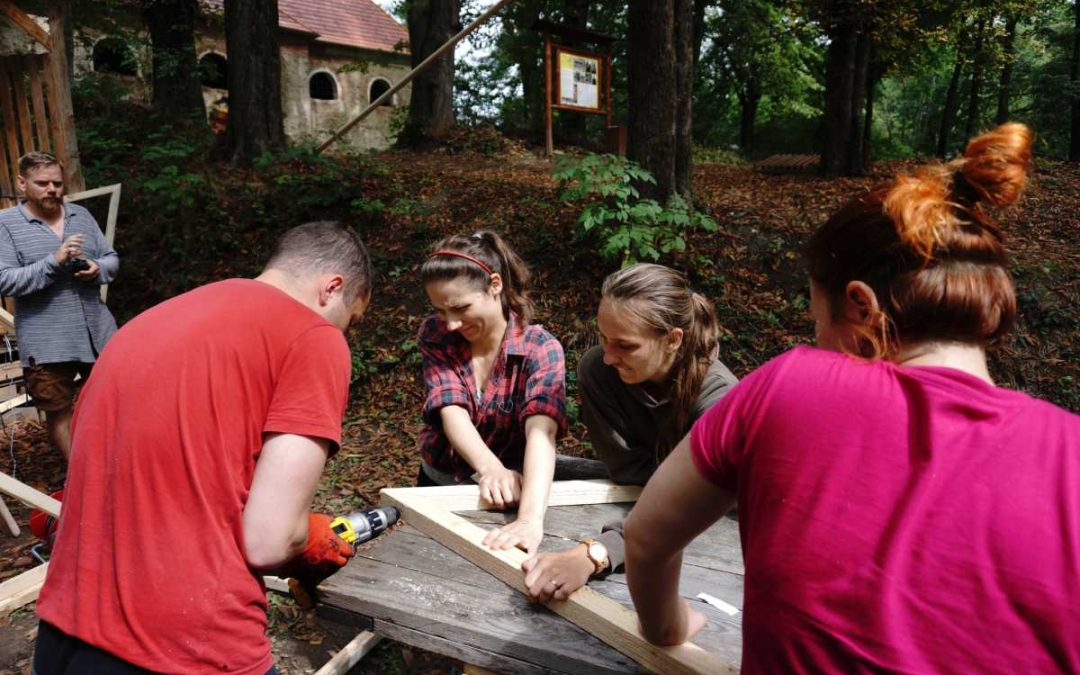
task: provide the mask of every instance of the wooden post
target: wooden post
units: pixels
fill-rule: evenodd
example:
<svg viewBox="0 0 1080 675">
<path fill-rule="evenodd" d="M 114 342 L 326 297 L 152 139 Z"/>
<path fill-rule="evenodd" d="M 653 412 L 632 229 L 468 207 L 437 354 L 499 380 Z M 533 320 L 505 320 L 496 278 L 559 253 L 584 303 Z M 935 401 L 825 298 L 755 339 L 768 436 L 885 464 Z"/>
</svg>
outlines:
<svg viewBox="0 0 1080 675">
<path fill-rule="evenodd" d="M 605 101 L 606 107 L 605 124 L 606 128 L 611 128 L 612 124 L 613 112 L 612 87 L 612 56 L 611 47 L 609 46 L 608 51 L 605 57 L 606 84 Z"/>
<path fill-rule="evenodd" d="M 545 54 L 544 58 L 545 80 L 545 120 L 546 142 L 545 148 L 547 157 L 552 157 L 554 152 L 553 133 L 553 111 L 552 104 L 553 92 L 552 88 L 553 84 L 553 74 L 552 45 L 550 36 L 545 36 Z"/>
<path fill-rule="evenodd" d="M 47 49 L 50 49 L 49 35 L 32 17 L 15 5 L 13 0 L 0 0 L 0 13 L 9 18 L 14 24 Z"/>
<path fill-rule="evenodd" d="M 51 48 L 48 60 L 48 78 L 53 82 L 54 99 L 56 108 L 55 113 L 59 121 L 58 128 L 61 137 L 54 140 L 58 147 L 64 147 L 61 155 L 65 160 L 65 192 L 77 192 L 85 190 L 85 181 L 81 168 L 81 163 L 76 134 L 68 71 L 68 62 L 65 44 L 66 29 L 64 8 L 62 0 L 49 0 L 47 4 Z"/>
</svg>

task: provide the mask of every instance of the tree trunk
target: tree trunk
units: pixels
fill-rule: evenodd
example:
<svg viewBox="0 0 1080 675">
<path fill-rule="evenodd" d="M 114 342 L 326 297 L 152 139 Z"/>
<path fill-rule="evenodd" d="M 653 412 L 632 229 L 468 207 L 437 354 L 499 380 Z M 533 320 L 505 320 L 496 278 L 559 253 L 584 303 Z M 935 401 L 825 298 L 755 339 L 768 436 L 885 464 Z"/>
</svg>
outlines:
<svg viewBox="0 0 1080 675">
<path fill-rule="evenodd" d="M 938 157 L 945 158 L 948 151 L 949 137 L 959 109 L 959 86 L 963 71 L 964 60 L 963 53 L 963 39 L 961 38 L 957 51 L 957 56 L 947 93 L 942 115 L 938 138 L 937 149 Z"/>
<path fill-rule="evenodd" d="M 413 79 L 408 118 L 398 143 L 406 146 L 417 147 L 446 134 L 454 124 L 453 101 L 453 86 L 455 67 L 454 55 L 452 51 L 442 57 L 427 70 Z M 412 64 L 414 68 L 452 37 L 460 27 L 460 0 L 410 0 L 407 4 L 407 18 Z"/>
<path fill-rule="evenodd" d="M 864 27 L 858 33 L 855 54 L 855 64 L 853 75 L 850 114 L 850 131 L 845 175 L 861 175 L 865 173 L 864 159 L 864 107 L 867 95 L 871 49 L 871 39 Z"/>
<path fill-rule="evenodd" d="M 744 156 L 752 157 L 754 150 L 754 130 L 756 122 L 756 116 L 761 96 L 760 87 L 755 85 L 749 91 L 740 93 L 739 97 L 740 105 L 740 147 Z"/>
<path fill-rule="evenodd" d="M 862 127 L 863 134 L 861 163 L 864 171 L 868 169 L 871 162 L 872 150 L 874 97 L 876 88 L 885 70 L 876 64 L 871 66 L 866 85 L 866 97 L 864 121 Z"/>
<path fill-rule="evenodd" d="M 233 164 L 237 166 L 250 166 L 255 159 L 268 152 L 283 148 L 285 144 L 282 109 L 280 53 L 278 39 L 278 0 L 224 0 L 226 41 L 228 56 L 228 87 L 229 113 L 226 140 Z"/>
<path fill-rule="evenodd" d="M 676 123 L 675 134 L 676 151 L 675 160 L 675 191 L 687 200 L 692 199 L 692 105 L 694 86 L 694 33 L 693 24 L 694 0 L 674 0 L 674 65 L 676 80 L 675 118 Z"/>
<path fill-rule="evenodd" d="M 675 19 L 675 0 L 630 0 L 628 11 L 628 54 L 629 124 L 628 155 L 652 174 L 657 185 L 646 184 L 641 186 L 643 194 L 664 201 L 676 190 L 676 99 L 678 91 L 676 84 L 674 27 Z"/>
<path fill-rule="evenodd" d="M 197 121 L 206 124 L 206 113 L 198 71 L 194 40 L 194 24 L 198 9 L 197 0 L 143 0 L 144 19 L 148 27 L 152 43 L 153 93 L 153 104 L 156 109 L 175 119 L 187 121 Z"/>
<path fill-rule="evenodd" d="M 1080 161 L 1080 0 L 1074 0 L 1075 21 L 1073 45 L 1073 56 L 1071 74 L 1071 82 L 1073 86 L 1071 134 L 1069 157 L 1070 161 Z"/>
<path fill-rule="evenodd" d="M 1008 17 L 1006 27 L 1006 33 L 1003 39 L 1003 50 L 1004 62 L 1002 66 L 999 83 L 998 102 L 996 118 L 996 123 L 1000 125 L 1008 121 L 1010 114 L 1011 80 L 1014 65 L 1016 58 L 1016 48 L 1015 43 L 1018 15 L 1013 14 Z"/>
<path fill-rule="evenodd" d="M 978 127 L 979 109 L 979 96 L 981 92 L 985 67 L 985 56 L 983 44 L 985 37 L 986 24 L 985 20 L 980 20 L 977 28 L 973 53 L 974 57 L 971 80 L 969 90 L 969 98 L 965 130 L 965 140 L 974 136 Z"/>
<path fill-rule="evenodd" d="M 854 25 L 846 22 L 833 27 L 830 33 L 830 40 L 826 57 L 826 79 L 823 142 L 821 160 L 821 171 L 828 176 L 844 175 L 848 156 L 848 147 L 851 140 L 851 116 L 858 38 Z"/>
</svg>

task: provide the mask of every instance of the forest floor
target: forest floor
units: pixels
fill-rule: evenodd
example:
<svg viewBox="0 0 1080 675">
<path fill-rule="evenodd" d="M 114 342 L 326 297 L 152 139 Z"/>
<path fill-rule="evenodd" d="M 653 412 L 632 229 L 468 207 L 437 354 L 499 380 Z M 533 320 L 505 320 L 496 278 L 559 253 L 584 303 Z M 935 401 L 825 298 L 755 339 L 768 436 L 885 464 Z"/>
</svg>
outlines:
<svg viewBox="0 0 1080 675">
<path fill-rule="evenodd" d="M 372 305 L 361 328 L 352 336 L 354 380 L 342 451 L 330 462 L 315 501 L 320 512 L 344 513 L 377 501 L 380 487 L 412 484 L 417 468 L 415 444 L 423 393 L 415 335 L 429 308 L 415 273 L 432 243 L 444 235 L 490 227 L 503 233 L 532 267 L 539 320 L 562 341 L 567 351 L 571 433 L 560 445 L 560 452 L 588 456 L 591 450 L 577 417 L 575 369 L 580 354 L 595 342 L 594 316 L 601 279 L 618 265 L 598 258 L 595 242 L 577 235 L 577 207 L 561 203 L 549 162 L 513 146 L 499 155 L 386 153 L 363 160 L 367 169 L 355 188 L 365 199 L 385 207 L 364 217 L 363 233 L 380 274 Z M 686 252 L 662 261 L 688 271 L 696 287 L 715 302 L 723 328 L 722 358 L 739 377 L 793 345 L 812 340 L 807 284 L 798 249 L 809 233 L 849 197 L 911 166 L 882 161 L 867 178 L 827 180 L 810 175 L 763 175 L 749 166 L 703 164 L 695 168 L 695 193 L 720 227 L 717 233 L 694 235 Z M 992 358 L 992 373 L 1001 385 L 1021 389 L 1076 412 L 1080 405 L 1080 166 L 1044 160 L 1037 166 L 1031 190 L 1019 208 L 1001 214 L 1017 284 L 1020 312 L 1018 329 Z M 298 609 L 291 599 L 272 595 L 270 616 L 275 655 L 283 675 L 312 672 L 352 635 Z M 4 425 L 0 469 L 44 491 L 62 484 L 64 467 L 36 421 Z M 456 673 L 456 663 L 392 643 L 383 643 L 358 666 L 357 673 Z M 28 673 L 35 622 L 32 605 L 0 619 L 0 673 Z M 0 539 L 0 580 L 32 567 L 30 536 Z M 125 317 L 140 311 L 138 289 L 126 293 L 121 279 L 110 299 Z M 223 259 L 215 270 L 223 278 L 240 269 Z M 25 524 L 30 512 L 8 500 L 20 524 Z M 222 170 L 224 180 L 244 180 L 242 173 Z"/>
</svg>

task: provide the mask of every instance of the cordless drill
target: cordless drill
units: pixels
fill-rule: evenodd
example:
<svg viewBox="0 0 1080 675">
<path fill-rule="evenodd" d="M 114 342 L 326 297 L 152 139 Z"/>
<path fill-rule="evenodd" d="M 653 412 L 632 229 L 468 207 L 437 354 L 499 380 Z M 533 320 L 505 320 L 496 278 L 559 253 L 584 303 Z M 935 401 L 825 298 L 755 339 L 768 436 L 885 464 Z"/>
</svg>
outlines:
<svg viewBox="0 0 1080 675">
<path fill-rule="evenodd" d="M 399 511 L 393 507 L 370 507 L 332 520 L 330 526 L 334 533 L 352 546 L 357 546 L 372 539 L 398 521 Z M 314 607 L 316 599 L 316 587 L 325 577 L 303 575 L 288 579 L 289 589 L 295 601 L 304 609 L 310 609 Z"/>
<path fill-rule="evenodd" d="M 355 512 L 346 516 L 339 516 L 332 521 L 330 526 L 332 531 L 348 543 L 354 546 L 367 542 L 395 523 L 399 517 L 399 511 L 393 507 L 372 507 Z"/>
</svg>

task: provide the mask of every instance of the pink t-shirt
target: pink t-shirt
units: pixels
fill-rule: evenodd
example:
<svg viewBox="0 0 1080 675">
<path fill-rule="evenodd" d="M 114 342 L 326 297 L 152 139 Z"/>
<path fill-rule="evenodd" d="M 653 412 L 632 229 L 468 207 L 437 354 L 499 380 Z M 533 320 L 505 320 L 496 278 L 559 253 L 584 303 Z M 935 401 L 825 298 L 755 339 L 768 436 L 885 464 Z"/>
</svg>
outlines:
<svg viewBox="0 0 1080 675">
<path fill-rule="evenodd" d="M 743 671 L 747 672 L 829 672 L 874 671 L 1002 673 L 1080 672 L 1080 417 L 1018 392 L 997 388 L 955 369 L 862 362 L 841 354 L 801 347 L 781 355 L 751 374 L 696 423 L 691 435 L 692 457 L 701 475 L 715 484 L 736 491 L 745 568 Z"/>
<path fill-rule="evenodd" d="M 202 287 L 153 307 L 126 324 L 105 347 L 80 397 L 73 419 L 72 454 L 56 546 L 37 609 L 41 618 L 65 632 L 138 666 L 162 673 L 260 675 L 273 666 L 266 617 L 267 602 L 260 574 L 249 568 L 244 553 L 242 517 L 265 434 L 290 433 L 330 440 L 336 450 L 348 394 L 351 358 L 343 332 L 283 292 L 258 280 L 233 279 Z"/>
</svg>

